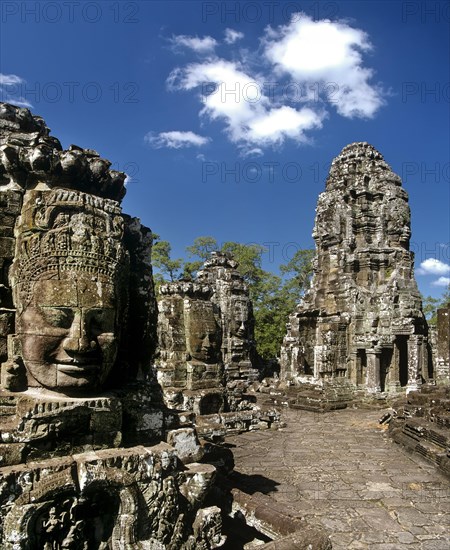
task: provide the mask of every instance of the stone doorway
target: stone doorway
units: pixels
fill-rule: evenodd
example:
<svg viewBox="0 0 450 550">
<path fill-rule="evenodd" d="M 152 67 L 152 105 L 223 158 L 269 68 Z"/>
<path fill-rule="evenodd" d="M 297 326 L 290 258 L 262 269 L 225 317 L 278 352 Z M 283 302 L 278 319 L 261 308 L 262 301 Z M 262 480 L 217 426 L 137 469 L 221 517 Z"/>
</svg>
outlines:
<svg viewBox="0 0 450 550">
<path fill-rule="evenodd" d="M 398 359 L 398 369 L 400 386 L 405 387 L 408 382 L 408 336 L 404 335 L 397 335 L 396 337 L 395 344 L 397 349 Z"/>
<path fill-rule="evenodd" d="M 367 377 L 367 358 L 365 349 L 358 349 L 357 352 L 356 378 L 356 383 L 358 386 L 362 385 L 366 385 Z"/>
<path fill-rule="evenodd" d="M 210 393 L 201 397 L 199 404 L 199 414 L 202 415 L 216 414 L 223 411 L 224 406 L 222 394 L 218 393 Z"/>
<path fill-rule="evenodd" d="M 387 348 L 383 348 L 381 352 L 380 363 L 380 389 L 382 392 L 386 391 L 386 386 L 389 381 L 391 364 L 393 353 L 393 349 Z"/>
</svg>

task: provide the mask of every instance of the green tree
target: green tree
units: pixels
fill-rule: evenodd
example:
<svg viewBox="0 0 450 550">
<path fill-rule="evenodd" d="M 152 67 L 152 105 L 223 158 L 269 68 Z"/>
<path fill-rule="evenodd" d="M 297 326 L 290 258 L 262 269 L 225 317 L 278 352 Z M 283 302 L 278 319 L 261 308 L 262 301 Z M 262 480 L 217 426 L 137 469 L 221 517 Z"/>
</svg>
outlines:
<svg viewBox="0 0 450 550">
<path fill-rule="evenodd" d="M 423 312 L 427 320 L 428 324 L 435 325 L 437 321 L 437 310 L 440 300 L 431 296 L 423 297 L 423 307 L 422 305 Z"/>
<path fill-rule="evenodd" d="M 285 277 L 281 278 L 273 275 L 264 279 L 255 309 L 255 335 L 260 355 L 265 359 L 272 359 L 279 356 L 283 339 L 286 333 L 286 324 L 303 294 L 307 290 L 312 273 L 312 261 L 315 251 L 307 249 L 299 249 L 288 263 L 280 265 L 280 272 Z"/>
<path fill-rule="evenodd" d="M 314 260 L 315 251 L 311 249 L 298 249 L 289 263 L 280 265 L 280 271 L 285 278 L 283 287 L 293 302 L 297 304 L 300 299 L 308 288 L 313 271 L 312 264 L 313 258 Z"/>
<path fill-rule="evenodd" d="M 190 262 L 186 261 L 183 266 L 183 279 L 193 279 L 196 273 L 207 259 L 208 259 L 213 251 L 217 251 L 219 249 L 216 239 L 210 236 L 202 236 L 196 238 L 193 244 L 187 247 L 186 248 L 189 258 L 198 258 L 198 259 Z"/>
<path fill-rule="evenodd" d="M 181 259 L 171 260 L 171 244 L 167 241 L 159 241 L 154 242 L 152 250 L 152 264 L 159 270 L 163 280 L 168 277 L 171 282 L 179 278 L 183 264 L 183 260 Z M 154 241 L 159 237 L 158 235 L 154 236 Z M 156 282 L 158 282 L 158 277 L 156 277 Z M 161 280 L 160 276 L 159 280 Z"/>
<path fill-rule="evenodd" d="M 248 286 L 252 300 L 258 301 L 260 292 L 265 292 L 264 286 L 270 274 L 262 269 L 262 254 L 268 250 L 264 247 L 256 244 L 246 244 L 229 241 L 223 244 L 221 250 L 222 252 L 231 254 L 238 263 L 238 270 L 241 275 Z"/>
<path fill-rule="evenodd" d="M 436 325 L 437 321 L 437 311 L 439 308 L 450 307 L 450 285 L 440 298 L 436 298 L 429 296 L 423 298 L 423 311 L 429 325 Z"/>
<path fill-rule="evenodd" d="M 203 262 L 207 260 L 210 256 L 212 251 L 217 251 L 219 248 L 217 242 L 215 238 L 210 236 L 202 236 L 196 238 L 193 244 L 185 248 L 186 249 L 190 258 L 194 257 L 198 257 Z"/>
</svg>

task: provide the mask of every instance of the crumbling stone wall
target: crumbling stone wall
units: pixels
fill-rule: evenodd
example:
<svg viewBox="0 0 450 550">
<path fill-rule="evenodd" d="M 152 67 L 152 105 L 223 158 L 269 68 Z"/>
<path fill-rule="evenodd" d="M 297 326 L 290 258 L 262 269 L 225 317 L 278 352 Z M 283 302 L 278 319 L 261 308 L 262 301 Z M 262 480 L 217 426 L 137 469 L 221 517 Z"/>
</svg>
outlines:
<svg viewBox="0 0 450 550">
<path fill-rule="evenodd" d="M 447 385 L 450 384 L 450 307 L 438 309 L 437 314 L 436 339 L 435 352 L 436 376 L 438 383 Z"/>
<path fill-rule="evenodd" d="M 413 253 L 409 251 L 410 229 L 410 212 L 407 193 L 402 187 L 400 178 L 394 173 L 378 151 L 367 143 L 354 143 L 345 147 L 332 163 L 325 190 L 319 197 L 313 234 L 316 244 L 313 276 L 310 289 L 289 320 L 288 328 L 281 352 L 281 378 L 288 380 L 337 381 L 346 379 L 369 392 L 397 391 L 406 386 L 414 390 L 432 377 L 432 368 L 428 361 L 427 325 L 421 309 L 421 301 L 413 273 Z"/>
</svg>

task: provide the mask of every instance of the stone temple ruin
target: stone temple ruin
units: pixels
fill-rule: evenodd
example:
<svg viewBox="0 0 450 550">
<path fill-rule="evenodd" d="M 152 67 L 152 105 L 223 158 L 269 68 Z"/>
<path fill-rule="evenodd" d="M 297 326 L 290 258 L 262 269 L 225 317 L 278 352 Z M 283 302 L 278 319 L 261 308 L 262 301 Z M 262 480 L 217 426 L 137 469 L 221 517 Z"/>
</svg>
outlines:
<svg viewBox="0 0 450 550">
<path fill-rule="evenodd" d="M 255 346 L 253 312 L 248 290 L 234 260 L 223 253 L 215 252 L 199 271 L 194 282 L 181 281 L 162 285 L 160 292 L 158 330 L 159 351 L 156 363 L 157 375 L 167 406 L 197 413 L 197 428 L 202 436 L 215 437 L 236 431 L 278 426 L 278 414 L 272 410 L 263 410 L 255 404 L 255 397 L 248 392 L 250 384 L 258 379 L 260 362 Z"/>
<path fill-rule="evenodd" d="M 313 276 L 310 289 L 289 320 L 288 329 L 281 352 L 281 378 L 292 383 L 312 382 L 330 388 L 347 399 L 352 391 L 361 390 L 365 393 L 397 392 L 403 389 L 414 390 L 434 378 L 429 348 L 427 323 L 421 310 L 421 300 L 413 274 L 413 253 L 409 251 L 410 229 L 410 212 L 407 193 L 402 187 L 400 178 L 394 173 L 378 151 L 368 143 L 354 143 L 344 148 L 332 163 L 325 190 L 318 198 L 313 236 L 317 245 Z"/>
<path fill-rule="evenodd" d="M 164 406 L 159 388 L 149 368 L 156 341 L 156 308 L 150 260 L 152 234 L 135 219 L 121 214 L 120 201 L 124 194 L 124 174 L 110 170 L 110 163 L 93 151 L 72 146 L 65 152 L 40 117 L 34 117 L 26 110 L 1 103 L 0 196 L 2 207 L 0 234 L 1 287 L 0 336 L 1 369 L 0 512 L 0 546 L 5 549 L 158 548 L 217 548 L 223 544 L 220 509 L 216 506 L 203 507 L 203 501 L 214 480 L 215 466 L 197 462 L 203 453 L 190 418 Z"/>
<path fill-rule="evenodd" d="M 254 319 L 249 293 L 233 258 L 221 253 L 212 254 L 193 280 L 162 284 L 157 304 L 153 283 L 151 260 L 152 232 L 121 210 L 125 177 L 94 151 L 72 145 L 65 151 L 42 120 L 27 110 L 0 102 L 0 423 L 0 547 L 9 550 L 111 549 L 210 550 L 226 545 L 225 525 L 234 511 L 263 533 L 268 548 L 330 550 L 330 537 L 267 495 L 242 491 L 230 473 L 234 462 L 229 448 L 215 444 L 227 434 L 282 426 L 279 413 L 255 394 L 264 371 L 254 343 Z M 432 389 L 432 382 L 449 383 L 449 311 L 441 309 L 431 354 L 409 249 L 410 217 L 406 192 L 379 153 L 365 142 L 347 146 L 333 163 L 325 192 L 319 198 L 315 231 L 317 251 L 311 288 L 291 318 L 282 350 L 279 386 L 294 387 L 297 408 L 309 408 L 314 400 L 339 408 L 358 395 L 397 395 L 403 388 L 414 390 L 392 415 L 391 432 L 394 440 L 423 454 L 446 472 L 450 471 L 450 401 L 447 388 Z M 272 393 L 268 382 L 259 386 Z"/>
</svg>

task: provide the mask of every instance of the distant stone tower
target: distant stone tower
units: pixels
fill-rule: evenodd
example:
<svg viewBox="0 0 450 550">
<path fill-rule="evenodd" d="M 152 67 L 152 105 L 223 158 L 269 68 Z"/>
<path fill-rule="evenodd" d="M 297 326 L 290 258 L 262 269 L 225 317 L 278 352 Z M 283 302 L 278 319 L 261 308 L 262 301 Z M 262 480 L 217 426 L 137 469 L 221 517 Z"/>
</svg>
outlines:
<svg viewBox="0 0 450 550">
<path fill-rule="evenodd" d="M 409 251 L 410 229 L 410 212 L 407 193 L 401 186 L 401 181 L 374 147 L 364 142 L 347 145 L 332 163 L 325 190 L 319 197 L 313 234 L 316 244 L 313 279 L 308 293 L 290 318 L 281 353 L 281 378 L 288 380 L 349 380 L 355 385 L 374 393 L 382 391 L 394 392 L 405 386 L 413 390 L 432 377 L 431 365 L 428 361 L 427 325 L 421 309 L 421 301 L 413 271 L 413 253 Z"/>
<path fill-rule="evenodd" d="M 173 407 L 181 407 L 203 415 L 229 411 L 243 410 L 243 396 L 249 385 L 258 378 L 257 357 L 254 339 L 254 316 L 248 289 L 237 269 L 238 264 L 231 256 L 214 251 L 198 272 L 193 282 L 180 281 L 164 284 L 160 289 L 158 331 L 159 343 L 159 356 L 156 362 L 157 376 L 163 390 L 166 403 Z"/>
</svg>

